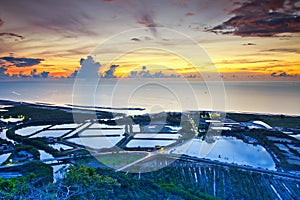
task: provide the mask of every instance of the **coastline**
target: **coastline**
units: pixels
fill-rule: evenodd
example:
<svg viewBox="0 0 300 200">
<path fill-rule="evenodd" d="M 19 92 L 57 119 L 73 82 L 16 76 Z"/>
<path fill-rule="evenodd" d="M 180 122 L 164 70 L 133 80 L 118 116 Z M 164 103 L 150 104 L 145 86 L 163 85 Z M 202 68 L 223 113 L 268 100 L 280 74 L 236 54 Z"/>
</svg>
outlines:
<svg viewBox="0 0 300 200">
<path fill-rule="evenodd" d="M 139 107 L 132 107 L 128 108 L 122 107 L 117 107 L 95 106 L 76 105 L 68 104 L 62 104 L 62 105 L 50 103 L 41 102 L 19 101 L 8 99 L 0 99 L 0 105 L 18 105 L 22 104 L 25 105 L 40 106 L 39 107 L 63 109 L 69 109 L 87 111 L 109 111 L 113 112 L 128 111 L 133 110 L 137 111 L 141 111 L 140 115 L 145 114 L 158 114 L 156 113 L 149 113 L 141 112 L 146 110 L 145 108 Z M 248 115 L 267 116 L 276 117 L 280 116 L 291 117 L 300 117 L 300 113 L 298 114 L 293 114 L 271 113 L 250 112 L 244 111 L 229 111 L 207 110 L 185 110 L 181 113 L 188 112 L 211 112 L 227 114 L 239 114 Z M 169 111 L 164 111 L 165 113 L 170 112 L 179 112 L 177 111 L 167 110 Z"/>
</svg>

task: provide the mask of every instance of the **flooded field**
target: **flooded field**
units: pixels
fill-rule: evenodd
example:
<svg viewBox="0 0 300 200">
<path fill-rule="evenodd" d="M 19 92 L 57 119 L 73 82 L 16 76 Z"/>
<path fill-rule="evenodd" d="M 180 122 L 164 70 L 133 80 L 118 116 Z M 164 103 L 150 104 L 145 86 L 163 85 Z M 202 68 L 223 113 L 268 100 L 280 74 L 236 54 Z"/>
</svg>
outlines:
<svg viewBox="0 0 300 200">
<path fill-rule="evenodd" d="M 42 160 L 55 158 L 50 154 L 48 153 L 43 150 L 39 150 L 40 155 L 40 159 Z"/>
<path fill-rule="evenodd" d="M 43 131 L 36 134 L 30 137 L 30 138 L 43 137 L 60 137 L 64 135 L 70 131 L 68 130 L 45 130 L 47 131 Z"/>
<path fill-rule="evenodd" d="M 75 144 L 84 146 L 90 148 L 95 149 L 110 148 L 116 145 L 120 140 L 124 138 L 125 137 L 122 136 L 118 137 L 89 137 L 73 138 L 67 139 L 67 141 Z"/>
<path fill-rule="evenodd" d="M 254 145 L 245 143 L 241 140 L 231 137 L 219 137 L 215 142 L 209 143 L 198 139 L 194 139 L 188 143 L 180 147 L 173 149 L 173 153 L 184 154 L 201 158 L 205 158 L 213 160 L 217 160 L 222 162 L 235 163 L 241 165 L 246 165 L 256 167 L 267 168 L 265 169 L 275 170 L 275 164 L 270 154 L 266 150 L 265 148 L 259 145 Z"/>
<path fill-rule="evenodd" d="M 161 139 L 177 139 L 181 137 L 181 135 L 179 134 L 137 134 L 133 137 L 136 139 L 141 138 L 146 138 Z"/>
<path fill-rule="evenodd" d="M 16 130 L 16 132 L 15 133 L 22 136 L 27 136 L 32 134 L 45 128 L 50 127 L 50 125 L 43 125 L 41 126 L 30 126 Z"/>
<path fill-rule="evenodd" d="M 133 139 L 125 146 L 129 148 L 143 147 L 150 148 L 154 148 L 156 146 L 164 146 L 169 145 L 175 142 L 174 140 L 145 140 Z"/>
<path fill-rule="evenodd" d="M 124 130 L 120 129 L 122 130 L 115 129 L 117 130 L 102 130 L 100 129 L 96 130 L 92 129 L 92 130 L 90 129 L 88 130 L 86 130 L 80 133 L 79 136 L 97 136 L 112 135 L 119 135 L 121 136 L 124 132 Z"/>
<path fill-rule="evenodd" d="M 8 158 L 11 154 L 12 153 L 6 153 L 1 155 L 0 156 L 0 165 L 4 163 Z"/>
<path fill-rule="evenodd" d="M 81 124 L 62 124 L 60 125 L 56 125 L 50 128 L 51 129 L 65 129 L 69 128 L 70 129 L 76 128 Z"/>
</svg>

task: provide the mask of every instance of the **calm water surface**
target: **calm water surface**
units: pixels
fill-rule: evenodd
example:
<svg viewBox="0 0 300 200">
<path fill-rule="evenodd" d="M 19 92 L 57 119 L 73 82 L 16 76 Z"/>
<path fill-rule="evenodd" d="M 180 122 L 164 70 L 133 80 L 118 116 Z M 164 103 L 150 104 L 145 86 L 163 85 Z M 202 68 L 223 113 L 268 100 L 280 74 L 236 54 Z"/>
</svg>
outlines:
<svg viewBox="0 0 300 200">
<path fill-rule="evenodd" d="M 86 84 L 84 86 L 76 85 L 73 80 L 37 80 L 35 81 L 12 81 L 0 82 L 0 99 L 7 99 L 19 101 L 42 102 L 51 103 L 61 105 L 72 103 L 96 106 L 121 107 L 139 107 L 146 108 L 146 112 L 157 112 L 165 110 L 171 111 L 194 110 L 219 110 L 224 111 L 249 112 L 296 115 L 300 115 L 300 82 L 231 82 L 217 83 L 207 83 L 197 81 L 185 82 L 148 80 L 136 81 L 115 81 L 109 80 L 101 81 L 97 86 Z"/>
</svg>

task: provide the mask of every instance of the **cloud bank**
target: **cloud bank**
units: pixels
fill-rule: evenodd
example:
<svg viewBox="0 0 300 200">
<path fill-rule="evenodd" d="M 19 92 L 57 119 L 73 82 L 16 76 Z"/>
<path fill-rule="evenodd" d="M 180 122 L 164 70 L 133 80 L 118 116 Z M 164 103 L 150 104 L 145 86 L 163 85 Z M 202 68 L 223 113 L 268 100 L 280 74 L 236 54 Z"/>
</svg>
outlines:
<svg viewBox="0 0 300 200">
<path fill-rule="evenodd" d="M 131 71 L 128 77 L 129 78 L 177 78 L 181 77 L 180 75 L 176 74 L 167 75 L 165 74 L 161 71 L 152 73 L 149 70 L 148 71 L 146 66 L 142 66 L 142 69 L 140 71 L 134 70 L 136 71 Z"/>
<path fill-rule="evenodd" d="M 252 0 L 241 4 L 241 6 L 231 11 L 234 16 L 229 19 L 221 24 L 207 30 L 209 31 L 221 34 L 231 34 L 244 37 L 271 37 L 281 33 L 296 33 L 300 32 L 300 19 L 299 12 L 300 6 L 299 1 L 277 0 Z"/>
<path fill-rule="evenodd" d="M 45 60 L 44 59 L 36 58 L 24 58 L 26 57 L 19 58 L 11 56 L 7 56 L 3 57 L 0 57 L 0 61 L 5 61 L 10 63 L 14 66 L 19 67 L 25 67 L 37 65 L 41 63 L 41 62 Z"/>
<path fill-rule="evenodd" d="M 295 77 L 298 75 L 294 74 L 289 74 L 286 72 L 274 72 L 270 74 L 272 75 L 270 76 L 275 77 Z"/>
</svg>

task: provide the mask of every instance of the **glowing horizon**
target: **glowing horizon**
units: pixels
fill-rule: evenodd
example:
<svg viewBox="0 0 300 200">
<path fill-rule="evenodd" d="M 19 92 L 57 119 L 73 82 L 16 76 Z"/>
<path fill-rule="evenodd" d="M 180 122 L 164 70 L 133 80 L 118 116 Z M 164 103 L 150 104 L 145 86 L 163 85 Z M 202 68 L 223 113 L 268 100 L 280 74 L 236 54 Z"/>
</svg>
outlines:
<svg viewBox="0 0 300 200">
<path fill-rule="evenodd" d="M 183 0 L 157 1 L 112 0 L 95 2 L 62 2 L 58 1 L 46 2 L 25 2 L 9 1 L 1 3 L 0 32 L 1 51 L 0 56 L 0 79 L 15 75 L 15 78 L 26 76 L 37 76 L 44 72 L 53 77 L 70 77 L 80 66 L 80 60 L 92 54 L 99 45 L 115 35 L 137 28 L 144 28 L 138 36 L 125 38 L 121 41 L 115 40 L 102 55 L 96 54 L 95 60 L 100 63 L 108 69 L 110 64 L 118 65 L 114 72 L 117 78 L 129 76 L 134 71 L 142 71 L 142 66 L 146 66 L 150 73 L 160 73 L 164 75 L 170 75 L 175 72 L 184 76 L 192 76 L 200 72 L 205 74 L 211 70 L 205 67 L 212 65 L 223 76 L 224 80 L 238 80 L 243 81 L 260 80 L 275 81 L 280 80 L 300 81 L 300 62 L 299 58 L 300 50 L 298 46 L 300 41 L 299 3 L 291 4 L 286 3 L 278 4 L 275 0 L 258 5 L 257 1 L 218 1 L 214 2 L 206 1 Z M 147 44 L 158 42 L 163 47 L 170 47 L 174 49 L 182 49 L 192 57 L 194 63 L 192 64 L 179 56 L 157 50 L 142 49 L 123 54 L 112 63 L 106 63 L 106 56 L 116 54 L 122 49 L 130 49 L 137 44 L 147 47 Z M 211 61 L 210 63 L 201 63 L 202 58 L 198 58 L 191 45 L 186 43 L 175 35 L 163 35 L 159 32 L 160 28 L 170 29 L 185 35 L 200 46 L 206 53 Z M 235 17 L 241 17 L 240 22 L 235 21 Z M 105 74 L 105 70 L 101 68 L 99 72 Z M 256 11 L 251 13 L 250 8 Z M 256 17 L 254 13 L 260 13 Z M 262 20 L 265 24 L 259 24 Z"/>
</svg>

